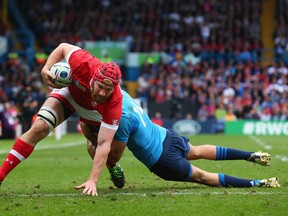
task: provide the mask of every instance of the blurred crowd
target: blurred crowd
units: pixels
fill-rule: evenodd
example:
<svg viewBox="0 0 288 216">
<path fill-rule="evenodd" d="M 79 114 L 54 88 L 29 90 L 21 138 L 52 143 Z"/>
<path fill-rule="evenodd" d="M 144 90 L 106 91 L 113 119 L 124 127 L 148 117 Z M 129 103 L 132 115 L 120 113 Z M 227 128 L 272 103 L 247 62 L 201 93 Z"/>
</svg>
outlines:
<svg viewBox="0 0 288 216">
<path fill-rule="evenodd" d="M 24 59 L 20 58 L 15 61 L 10 61 L 8 60 L 1 65 L 0 70 L 0 119 L 2 123 L 2 128 L 8 131 L 2 131 L 2 134 L 7 136 L 10 138 L 14 136 L 16 128 L 15 128 L 18 124 L 22 126 L 22 131 L 27 131 L 31 126 L 36 114 L 48 95 L 47 94 L 50 90 L 44 87 L 40 73 L 40 68 L 42 65 L 35 66 L 35 70 L 31 70 L 31 69 Z"/>
<path fill-rule="evenodd" d="M 198 114 L 197 119 L 202 121 L 215 118 L 227 118 L 227 120 L 246 119 L 275 120 L 287 120 L 288 112 L 288 84 L 287 80 L 288 76 L 288 68 L 281 62 L 267 66 L 262 66 L 257 63 L 249 62 L 245 63 L 241 62 L 230 61 L 228 65 L 222 61 L 218 63 L 217 61 L 209 62 L 204 60 L 195 64 L 187 63 L 186 62 L 181 65 L 174 66 L 168 63 L 162 61 L 157 64 L 145 64 L 142 69 L 142 73 L 138 80 L 138 96 L 157 103 L 161 103 L 167 101 L 177 100 L 178 103 L 185 102 L 190 102 L 198 107 Z"/>
<path fill-rule="evenodd" d="M 157 103 L 161 103 L 167 101 L 190 102 L 198 107 L 198 114 L 193 118 L 203 121 L 210 119 L 223 119 L 227 120 L 244 119 L 279 120 L 287 120 L 288 113 L 287 109 L 288 95 L 288 70 L 283 58 L 276 57 L 277 61 L 268 65 L 260 63 L 262 45 L 261 40 L 260 18 L 261 12 L 261 1 L 197 1 L 198 5 L 187 7 L 184 1 L 174 1 L 175 5 L 171 5 L 171 12 L 168 16 L 171 21 L 169 26 L 173 29 L 175 22 L 179 24 L 175 34 L 178 40 L 171 40 L 168 49 L 160 50 L 162 54 L 160 63 L 155 63 L 148 58 L 142 69 L 141 75 L 138 79 L 138 96 Z M 276 9 L 278 22 L 276 33 L 281 32 L 286 41 L 282 43 L 287 47 L 287 19 L 285 7 L 288 3 L 284 0 L 278 2 Z M 282 50 L 284 55 L 288 50 Z M 149 52 L 156 51 L 152 45 L 153 49 Z M 190 26 L 186 23 L 190 20 Z M 187 36 L 181 37 L 181 33 Z M 274 40 L 277 41 L 277 33 Z"/>
<path fill-rule="evenodd" d="M 287 56 L 288 50 L 288 11 L 287 13 L 288 1 L 286 0 L 277 0 L 276 3 L 275 19 L 276 23 L 276 29 L 274 37 L 274 42 L 276 58 L 288 62 L 288 54 Z"/>
<path fill-rule="evenodd" d="M 33 29 L 42 48 L 48 50 L 55 47 L 59 42 L 64 41 L 74 43 L 80 43 L 84 40 L 90 40 L 97 41 L 102 40 L 121 41 L 125 41 L 129 42 L 131 51 L 141 52 L 160 51 L 168 52 L 183 51 L 187 52 L 190 48 L 196 51 L 205 49 L 209 54 L 218 53 L 237 54 L 241 58 L 257 58 L 257 50 L 261 48 L 261 44 L 259 20 L 261 13 L 261 1 L 255 0 L 237 0 L 233 1 L 225 0 L 194 0 L 192 5 L 190 0 L 172 0 L 168 1 L 160 0 L 153 0 L 149 1 L 141 0 L 134 1 L 104 0 L 64 0 L 60 1 L 38 0 L 32 0 L 25 2 L 17 0 L 19 7 L 29 26 Z"/>
<path fill-rule="evenodd" d="M 285 61 L 285 56 L 288 50 L 287 6 L 287 0 L 277 0 L 275 15 L 277 23 L 274 39 L 277 61 L 268 65 L 262 64 L 260 60 L 262 47 L 260 22 L 262 2 L 257 0 L 195 0 L 192 5 L 190 0 L 154 0 L 150 1 L 140 0 L 135 1 L 103 0 L 64 0 L 60 1 L 40 0 L 34 0 L 26 1 L 16 0 L 19 8 L 28 25 L 35 33 L 39 47 L 48 54 L 61 42 L 67 42 L 79 45 L 86 40 L 125 41 L 129 43 L 130 51 L 134 52 L 161 53 L 160 62 L 156 62 L 148 58 L 141 70 L 141 74 L 138 79 L 137 96 L 150 102 L 160 103 L 175 100 L 179 103 L 190 102 L 198 107 L 198 114 L 194 118 L 200 121 L 217 118 L 226 120 L 245 119 L 278 120 L 287 120 L 288 112 L 288 69 Z M 37 63 L 35 68 L 31 69 L 24 58 L 19 57 L 16 61 L 9 59 L 0 67 L 0 113 L 10 109 L 11 115 L 15 117 L 15 110 L 19 121 L 24 122 L 24 132 L 31 124 L 30 119 L 37 111 L 45 99 L 48 91 L 44 88 L 40 74 L 42 63 Z M 5 34 L 5 25 L 1 30 L 1 35 Z"/>
</svg>

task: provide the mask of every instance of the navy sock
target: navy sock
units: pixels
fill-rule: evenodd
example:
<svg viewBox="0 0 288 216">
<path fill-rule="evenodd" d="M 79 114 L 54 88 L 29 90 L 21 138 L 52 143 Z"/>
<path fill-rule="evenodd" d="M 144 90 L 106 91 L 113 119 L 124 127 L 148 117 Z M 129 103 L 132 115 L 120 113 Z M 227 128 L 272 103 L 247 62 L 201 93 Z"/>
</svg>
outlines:
<svg viewBox="0 0 288 216">
<path fill-rule="evenodd" d="M 235 160 L 242 159 L 246 160 L 250 157 L 253 152 L 249 152 L 235 149 L 229 148 L 218 146 L 216 146 L 216 159 L 214 160 Z"/>
<path fill-rule="evenodd" d="M 256 185 L 259 181 L 260 180 L 255 180 L 243 179 L 234 177 L 219 173 L 218 175 L 219 177 L 219 185 L 223 187 L 236 187 L 241 188 L 248 187 L 252 187 L 256 186 Z"/>
</svg>

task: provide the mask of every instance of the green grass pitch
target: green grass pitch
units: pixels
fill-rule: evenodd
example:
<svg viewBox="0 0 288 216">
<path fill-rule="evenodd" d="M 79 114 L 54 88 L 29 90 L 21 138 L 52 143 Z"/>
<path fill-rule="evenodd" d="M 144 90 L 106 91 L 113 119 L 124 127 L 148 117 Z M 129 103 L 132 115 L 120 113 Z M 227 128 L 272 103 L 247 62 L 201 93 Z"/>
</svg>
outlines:
<svg viewBox="0 0 288 216">
<path fill-rule="evenodd" d="M 0 189 L 0 215 L 7 216 L 35 215 L 40 216 L 49 215 L 79 215 L 83 216 L 90 215 L 104 216 L 109 215 L 131 215 L 135 216 L 142 215 L 195 215 L 199 216 L 224 215 L 237 215 L 241 216 L 250 215 L 269 215 L 278 216 L 287 215 L 288 209 L 288 179 L 287 175 L 288 161 L 288 138 L 284 136 L 262 136 L 258 137 L 213 135 L 199 135 L 190 137 L 190 142 L 195 145 L 208 144 L 218 145 L 252 151 L 262 150 L 267 151 L 272 155 L 271 167 L 264 167 L 243 161 L 210 161 L 204 160 L 190 161 L 195 165 L 210 172 L 219 172 L 243 178 L 265 178 L 278 176 L 281 188 L 246 188 L 242 189 L 230 188 L 213 188 L 193 183 L 170 182 L 162 180 L 152 173 L 143 165 L 135 159 L 127 148 L 120 162 L 125 172 L 126 178 L 126 186 L 122 189 L 114 188 L 109 178 L 109 174 L 106 168 L 102 174 L 98 186 L 98 197 L 83 196 L 80 190 L 74 190 L 73 187 L 86 181 L 90 173 L 92 162 L 87 152 L 84 137 L 79 134 L 70 134 L 65 136 L 58 142 L 53 136 L 48 137 L 38 144 L 32 155 L 7 176 Z M 0 162 L 1 164 L 13 144 L 13 140 L 0 140 Z"/>
</svg>

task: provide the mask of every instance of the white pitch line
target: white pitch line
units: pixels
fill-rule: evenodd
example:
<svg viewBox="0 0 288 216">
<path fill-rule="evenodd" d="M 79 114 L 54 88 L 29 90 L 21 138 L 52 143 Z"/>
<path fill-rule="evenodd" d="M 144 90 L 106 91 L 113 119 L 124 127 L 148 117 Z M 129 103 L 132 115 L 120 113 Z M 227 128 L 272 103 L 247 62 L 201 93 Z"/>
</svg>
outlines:
<svg viewBox="0 0 288 216">
<path fill-rule="evenodd" d="M 284 155 L 277 155 L 274 157 L 282 161 L 283 162 L 288 162 L 288 156 Z"/>
<path fill-rule="evenodd" d="M 248 194 L 255 195 L 262 195 L 283 194 L 287 194 L 283 192 L 262 192 L 258 191 L 254 192 L 255 191 L 235 192 L 224 191 L 214 192 L 200 192 L 186 191 L 182 191 L 180 192 L 155 192 L 147 193 L 127 192 L 103 194 L 99 194 L 100 197 L 121 196 L 138 196 L 143 197 L 151 195 L 250 195 Z M 87 196 L 80 193 L 71 193 L 67 194 L 5 194 L 4 196 L 0 196 L 0 199 L 3 198 L 11 196 L 16 197 L 70 197 L 83 196 Z"/>
<path fill-rule="evenodd" d="M 254 136 L 249 136 L 250 140 L 251 139 L 265 149 L 268 150 L 272 149 L 272 146 L 269 145 L 265 143 L 265 142 L 258 138 Z M 288 162 L 288 156 L 284 155 L 275 155 L 274 157 L 282 161 L 283 162 Z"/>
<path fill-rule="evenodd" d="M 78 141 L 76 142 L 71 142 L 63 144 L 52 145 L 46 146 L 40 146 L 42 145 L 38 146 L 38 144 L 35 148 L 35 150 L 42 150 L 53 149 L 66 148 L 82 145 L 86 144 L 85 141 Z M 10 152 L 10 150 L 2 150 L 0 151 L 0 155 L 2 154 L 6 154 Z"/>
<path fill-rule="evenodd" d="M 265 142 L 258 138 L 254 136 L 249 136 L 250 140 L 251 139 L 256 143 L 265 149 L 268 150 L 272 149 L 272 146 L 269 145 L 265 143 Z"/>
</svg>

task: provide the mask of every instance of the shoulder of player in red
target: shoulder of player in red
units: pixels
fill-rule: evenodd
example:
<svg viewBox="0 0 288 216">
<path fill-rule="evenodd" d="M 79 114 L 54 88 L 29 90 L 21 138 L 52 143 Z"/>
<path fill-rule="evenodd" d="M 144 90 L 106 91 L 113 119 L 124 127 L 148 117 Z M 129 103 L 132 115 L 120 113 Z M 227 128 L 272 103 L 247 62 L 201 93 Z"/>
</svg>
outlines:
<svg viewBox="0 0 288 216">
<path fill-rule="evenodd" d="M 108 100 L 96 106 L 97 111 L 102 115 L 102 121 L 108 124 L 115 125 L 119 125 L 121 116 L 122 114 L 122 101 L 123 97 L 120 86 L 117 86 L 111 96 Z"/>
</svg>

